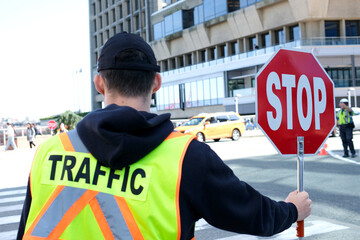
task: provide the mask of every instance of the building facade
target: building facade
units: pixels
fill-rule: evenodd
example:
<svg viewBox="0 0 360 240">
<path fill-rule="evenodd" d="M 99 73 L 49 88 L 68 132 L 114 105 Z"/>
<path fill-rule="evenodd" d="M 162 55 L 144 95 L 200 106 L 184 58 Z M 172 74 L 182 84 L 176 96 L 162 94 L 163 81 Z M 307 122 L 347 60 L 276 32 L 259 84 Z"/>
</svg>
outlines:
<svg viewBox="0 0 360 240">
<path fill-rule="evenodd" d="M 237 108 L 240 114 L 255 114 L 255 76 L 258 71 L 279 48 L 292 48 L 312 52 L 317 58 L 334 82 L 336 98 L 347 97 L 349 92 L 353 96 L 360 96 L 360 14 L 360 1 L 356 0 L 182 0 L 178 1 L 170 0 L 156 1 L 90 0 L 91 51 L 93 72 L 96 72 L 96 60 L 101 47 L 108 37 L 123 30 L 137 33 L 151 44 L 161 68 L 163 86 L 154 98 L 152 110 L 158 113 L 170 112 L 173 118 L 187 118 L 202 112 L 233 111 Z M 102 99 L 99 95 L 93 94 L 94 107 L 100 107 Z M 122 5 L 122 16 L 117 12 Z M 137 24 L 136 16 L 139 16 L 139 28 Z M 353 106 L 357 101 L 352 100 Z"/>
<path fill-rule="evenodd" d="M 163 87 L 156 96 L 156 108 L 158 113 L 171 112 L 173 118 L 186 118 L 202 112 L 225 111 L 235 111 L 237 101 L 240 114 L 255 114 L 255 76 L 258 71 L 279 48 L 292 48 L 312 52 L 317 58 L 334 82 L 336 98 L 346 97 L 349 91 L 352 96 L 358 96 L 360 92 L 360 24 L 360 1 L 353 0 L 183 0 L 173 3 L 153 14 L 151 20 L 153 35 L 153 39 L 151 43 L 162 70 Z"/>
</svg>

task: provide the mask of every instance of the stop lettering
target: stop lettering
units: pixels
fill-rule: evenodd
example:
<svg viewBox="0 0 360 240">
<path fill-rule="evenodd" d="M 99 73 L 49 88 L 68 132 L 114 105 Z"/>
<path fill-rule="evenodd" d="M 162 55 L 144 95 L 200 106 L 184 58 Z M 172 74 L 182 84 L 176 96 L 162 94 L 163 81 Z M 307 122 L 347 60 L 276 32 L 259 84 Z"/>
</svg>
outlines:
<svg viewBox="0 0 360 240">
<path fill-rule="evenodd" d="M 297 137 L 300 136 L 304 137 L 304 150 L 305 154 L 315 154 L 321 146 L 335 126 L 335 114 L 334 87 L 333 83 L 312 53 L 281 49 L 266 63 L 256 76 L 257 105 L 256 110 L 258 124 L 262 130 L 281 154 L 297 154 Z"/>
</svg>

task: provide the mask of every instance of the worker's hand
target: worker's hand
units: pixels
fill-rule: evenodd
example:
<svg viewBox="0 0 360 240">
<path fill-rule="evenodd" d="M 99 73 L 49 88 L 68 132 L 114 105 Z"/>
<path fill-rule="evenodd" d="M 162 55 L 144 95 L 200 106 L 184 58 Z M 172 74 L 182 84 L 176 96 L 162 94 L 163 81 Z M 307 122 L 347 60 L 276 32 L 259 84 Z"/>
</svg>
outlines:
<svg viewBox="0 0 360 240">
<path fill-rule="evenodd" d="M 298 212 L 298 217 L 297 221 L 301 221 L 308 217 L 310 215 L 311 211 L 311 206 L 310 206 L 312 201 L 311 200 L 308 193 L 304 191 L 300 192 L 296 190 L 292 192 L 291 191 L 285 201 L 285 202 L 289 202 L 293 203 L 296 207 Z"/>
</svg>

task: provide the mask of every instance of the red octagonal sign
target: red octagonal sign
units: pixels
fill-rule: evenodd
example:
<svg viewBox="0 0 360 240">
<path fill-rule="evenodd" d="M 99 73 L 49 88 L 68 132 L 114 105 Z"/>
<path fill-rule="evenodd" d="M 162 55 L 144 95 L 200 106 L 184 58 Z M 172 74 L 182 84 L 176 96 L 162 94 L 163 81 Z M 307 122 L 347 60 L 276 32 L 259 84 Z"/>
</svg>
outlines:
<svg viewBox="0 0 360 240">
<path fill-rule="evenodd" d="M 334 84 L 315 57 L 312 53 L 299 51 L 279 49 L 272 57 L 262 68 L 258 73 L 256 77 L 257 107 L 256 108 L 257 120 L 258 124 L 262 130 L 281 154 L 297 154 L 297 137 L 301 136 L 304 137 L 304 154 L 316 154 L 335 126 L 335 111 Z"/>
</svg>

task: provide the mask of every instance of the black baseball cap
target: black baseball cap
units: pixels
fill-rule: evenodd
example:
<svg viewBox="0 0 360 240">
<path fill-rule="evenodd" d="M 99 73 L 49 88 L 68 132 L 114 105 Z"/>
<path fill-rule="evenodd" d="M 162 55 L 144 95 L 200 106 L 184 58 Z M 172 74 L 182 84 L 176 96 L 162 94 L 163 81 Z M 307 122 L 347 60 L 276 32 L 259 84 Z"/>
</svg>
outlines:
<svg viewBox="0 0 360 240">
<path fill-rule="evenodd" d="M 133 70 L 152 71 L 156 72 L 160 72 L 160 66 L 157 65 L 157 62 L 153 51 L 149 44 L 147 43 L 138 35 L 125 32 L 123 32 L 115 35 L 108 40 L 103 47 L 97 64 L 97 71 L 99 72 L 103 70 L 114 69 Z M 145 54 L 148 60 L 120 61 L 117 56 L 123 51 L 130 49 L 135 49 Z"/>
</svg>

